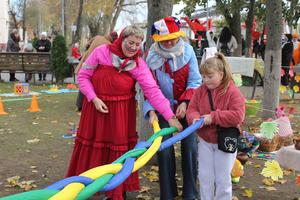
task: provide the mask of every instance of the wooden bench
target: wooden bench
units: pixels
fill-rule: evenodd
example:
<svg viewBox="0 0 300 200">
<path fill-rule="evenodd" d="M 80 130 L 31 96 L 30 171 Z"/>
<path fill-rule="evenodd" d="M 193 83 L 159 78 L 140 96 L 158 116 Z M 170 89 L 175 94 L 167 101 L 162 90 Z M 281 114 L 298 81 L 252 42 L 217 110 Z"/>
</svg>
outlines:
<svg viewBox="0 0 300 200">
<path fill-rule="evenodd" d="M 52 74 L 52 68 L 50 52 L 0 52 L 0 72 L 3 71 L 15 71 L 15 73 L 29 73 L 34 74 L 36 73 L 47 72 Z M 33 76 L 34 78 L 34 83 L 35 81 L 35 76 Z M 1 78 L 1 73 L 0 75 L 0 80 Z M 53 80 L 53 75 L 52 77 L 52 82 Z"/>
</svg>

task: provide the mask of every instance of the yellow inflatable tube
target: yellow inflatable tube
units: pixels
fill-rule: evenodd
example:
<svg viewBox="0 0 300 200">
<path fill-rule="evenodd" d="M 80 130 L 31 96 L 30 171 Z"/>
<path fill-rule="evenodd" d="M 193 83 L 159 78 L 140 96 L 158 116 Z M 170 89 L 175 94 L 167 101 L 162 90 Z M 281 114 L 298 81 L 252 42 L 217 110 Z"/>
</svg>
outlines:
<svg viewBox="0 0 300 200">
<path fill-rule="evenodd" d="M 81 174 L 80 175 L 80 176 L 84 176 L 92 179 L 95 180 L 100 177 L 106 174 L 114 174 L 118 173 L 121 169 L 122 168 L 122 164 L 110 164 L 106 165 L 93 168 Z M 79 183 L 71 183 L 58 193 L 49 199 L 50 200 L 71 200 L 75 199 L 81 190 L 85 187 L 83 184 Z M 134 165 L 133 172 L 137 171 L 139 169 L 147 163 L 157 151 L 159 148 L 163 137 L 159 137 L 155 139 L 153 143 L 149 148 L 142 156 L 138 158 Z M 152 126 L 153 126 L 154 133 L 155 133 L 161 130 L 157 121 L 154 121 Z"/>
</svg>

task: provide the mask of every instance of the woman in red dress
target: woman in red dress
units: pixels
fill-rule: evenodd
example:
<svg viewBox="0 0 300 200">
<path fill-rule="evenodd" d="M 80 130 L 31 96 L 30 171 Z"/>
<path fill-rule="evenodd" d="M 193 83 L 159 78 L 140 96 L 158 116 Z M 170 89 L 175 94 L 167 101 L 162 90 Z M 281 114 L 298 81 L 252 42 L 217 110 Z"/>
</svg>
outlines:
<svg viewBox="0 0 300 200">
<path fill-rule="evenodd" d="M 140 56 L 141 53 L 140 46 L 143 39 L 143 31 L 135 26 L 127 26 L 121 33 L 118 39 L 112 44 L 103 45 L 95 49 L 85 62 L 78 75 L 78 81 L 81 92 L 85 95 L 78 132 L 76 137 L 75 144 L 68 171 L 67 176 L 74 176 L 95 167 L 111 163 L 136 145 L 138 137 L 136 130 L 136 112 L 135 89 L 135 82 L 139 83 L 146 97 L 150 102 L 163 116 L 168 121 L 170 125 L 177 127 L 179 131 L 182 130 L 182 126 L 176 118 L 171 109 L 169 101 L 162 94 L 145 62 Z M 139 181 L 137 172 L 135 172 L 123 183 L 113 190 L 105 193 L 106 197 L 115 200 L 122 200 L 125 192 L 139 190 Z"/>
</svg>

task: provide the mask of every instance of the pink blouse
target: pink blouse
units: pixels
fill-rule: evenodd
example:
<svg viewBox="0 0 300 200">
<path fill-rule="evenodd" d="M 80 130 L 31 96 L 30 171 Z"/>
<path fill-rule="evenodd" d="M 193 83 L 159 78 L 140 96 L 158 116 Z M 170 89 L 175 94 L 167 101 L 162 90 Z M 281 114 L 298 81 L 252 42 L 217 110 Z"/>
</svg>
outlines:
<svg viewBox="0 0 300 200">
<path fill-rule="evenodd" d="M 138 82 L 150 104 L 159 112 L 160 112 L 165 119 L 168 120 L 174 115 L 171 109 L 169 100 L 166 99 L 162 93 L 152 75 L 150 70 L 147 65 L 143 59 L 139 58 L 138 60 L 137 67 L 129 71 L 133 78 Z M 91 78 L 93 75 L 95 69 L 100 65 L 105 65 L 112 66 L 112 56 L 110 51 L 107 45 L 101 45 L 94 50 L 84 63 L 83 66 L 80 70 L 78 76 L 78 82 L 80 90 L 87 98 L 88 102 L 89 101 L 93 100 L 96 96 L 93 86 L 91 82 Z"/>
</svg>

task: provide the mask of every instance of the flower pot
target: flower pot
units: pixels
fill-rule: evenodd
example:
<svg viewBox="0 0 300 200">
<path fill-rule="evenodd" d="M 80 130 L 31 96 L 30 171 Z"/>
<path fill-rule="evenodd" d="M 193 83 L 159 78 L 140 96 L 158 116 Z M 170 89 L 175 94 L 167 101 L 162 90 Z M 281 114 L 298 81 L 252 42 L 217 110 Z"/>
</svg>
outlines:
<svg viewBox="0 0 300 200">
<path fill-rule="evenodd" d="M 246 103 L 246 116 L 250 117 L 258 115 L 257 114 L 257 113 L 261 107 L 261 101 L 251 100 L 247 100 Z"/>
</svg>

